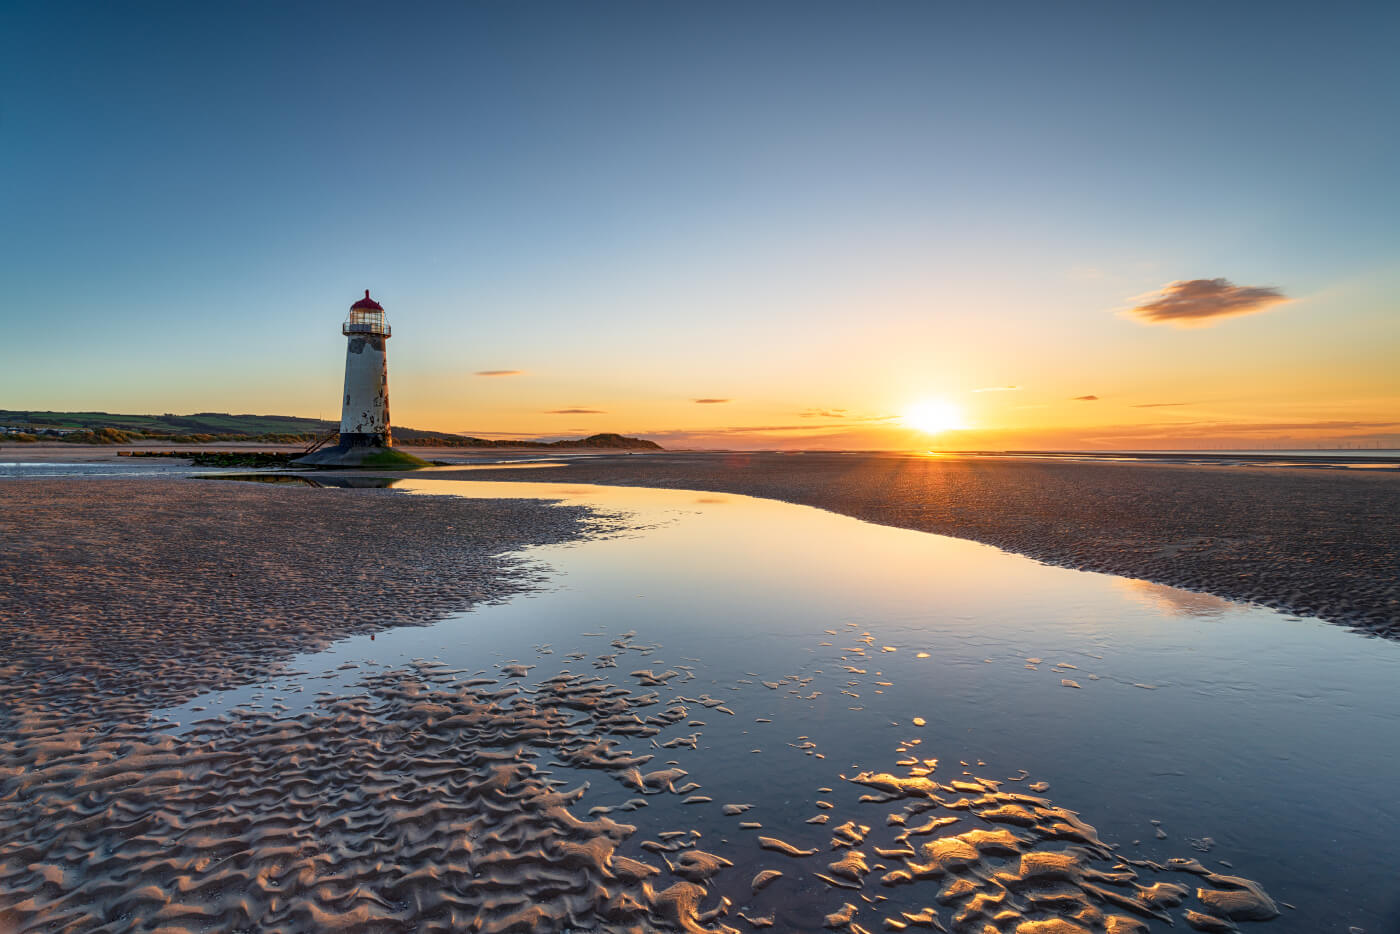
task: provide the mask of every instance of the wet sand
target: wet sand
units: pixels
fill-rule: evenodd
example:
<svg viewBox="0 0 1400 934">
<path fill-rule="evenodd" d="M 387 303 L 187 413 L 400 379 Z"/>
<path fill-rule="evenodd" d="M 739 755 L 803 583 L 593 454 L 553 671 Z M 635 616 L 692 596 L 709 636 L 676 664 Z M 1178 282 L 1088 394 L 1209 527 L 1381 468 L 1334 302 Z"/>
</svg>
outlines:
<svg viewBox="0 0 1400 934">
<path fill-rule="evenodd" d="M 1400 634 L 1400 472 L 1133 463 L 1100 463 L 943 456 L 828 454 L 667 454 L 586 458 L 540 473 L 538 479 L 739 493 L 818 507 L 876 523 L 976 540 L 1052 564 L 1137 578 L 1336 622 L 1394 639 Z M 494 480 L 490 470 L 474 470 L 462 479 Z M 503 472 L 498 479 L 519 479 Z"/>
<path fill-rule="evenodd" d="M 675 798 L 698 788 L 683 769 L 618 744 L 671 748 L 655 738 L 710 706 L 705 699 L 630 690 L 589 674 L 561 673 L 530 685 L 422 664 L 368 674 L 358 695 L 328 698 L 298 717 L 242 709 L 203 721 L 179 737 L 124 723 L 83 731 L 25 718 L 19 740 L 0 745 L 1 808 L 9 837 L 0 850 L 0 919 L 22 930 L 268 930 L 678 931 L 732 934 L 742 929 L 810 930 L 824 916 L 825 927 L 851 931 L 953 929 L 1078 934 L 1147 931 L 1147 920 L 1204 919 L 1217 931 L 1278 916 L 1275 902 L 1254 883 L 1183 858 L 1166 865 L 1116 857 L 1090 825 L 1042 795 L 1001 788 L 1006 781 L 971 776 L 938 782 L 934 760 L 901 759 L 895 772 L 862 772 L 842 778 L 875 793 L 861 795 L 866 812 L 817 833 L 831 843 L 804 849 L 766 835 L 712 852 L 702 834 L 648 813 L 654 796 Z M 551 766 L 592 772 L 633 794 L 623 805 L 577 810 L 590 784 L 554 780 Z"/>
<path fill-rule="evenodd" d="M 465 501 L 420 498 L 376 490 L 288 488 L 280 485 L 175 479 L 16 479 L 0 483 L 0 635 L 5 647 L 0 663 L 4 711 L 79 709 L 84 715 L 137 716 L 152 707 L 177 704 L 202 691 L 259 678 L 292 653 L 321 649 L 337 638 L 398 625 L 431 622 L 479 602 L 505 599 L 530 587 L 537 573 L 508 553 L 528 544 L 564 541 L 582 534 L 587 511 L 519 500 Z"/>
<path fill-rule="evenodd" d="M 4 640 L 13 647 L 0 672 L 0 924 L 21 931 L 231 930 L 732 932 L 754 930 L 951 930 L 1054 934 L 1139 931 L 1177 919 L 1204 931 L 1274 918 L 1279 908 L 1256 884 L 1185 859 L 1163 864 L 1121 857 L 1077 814 L 1054 804 L 1042 783 L 973 773 L 982 763 L 941 767 L 921 746 L 917 719 L 880 768 L 843 770 L 799 737 L 811 773 L 788 776 L 795 790 L 826 778 L 805 807 L 775 811 L 712 798 L 685 767 L 705 760 L 700 736 L 735 746 L 736 713 L 686 664 L 667 664 L 632 632 L 604 638 L 563 666 L 541 645 L 535 662 L 504 661 L 474 672 L 421 661 L 405 666 L 369 665 L 351 693 L 328 692 L 297 713 L 277 694 L 312 690 L 279 664 L 289 655 L 355 632 L 428 621 L 454 609 L 520 592 L 533 582 L 529 567 L 500 553 L 528 542 L 567 541 L 592 521 L 582 511 L 528 502 L 415 497 L 382 490 L 333 490 L 199 480 L 19 480 L 0 485 Z M 150 714 L 206 689 L 267 680 L 272 706 L 244 705 L 183 728 Z M 759 673 L 754 693 L 816 697 L 813 674 Z M 722 816 L 744 835 L 716 840 L 695 829 L 701 808 Z M 850 623 L 841 661 L 861 662 L 877 641 Z M 617 789 L 606 804 L 586 808 L 593 779 Z M 848 668 L 829 675 L 849 685 Z"/>
</svg>

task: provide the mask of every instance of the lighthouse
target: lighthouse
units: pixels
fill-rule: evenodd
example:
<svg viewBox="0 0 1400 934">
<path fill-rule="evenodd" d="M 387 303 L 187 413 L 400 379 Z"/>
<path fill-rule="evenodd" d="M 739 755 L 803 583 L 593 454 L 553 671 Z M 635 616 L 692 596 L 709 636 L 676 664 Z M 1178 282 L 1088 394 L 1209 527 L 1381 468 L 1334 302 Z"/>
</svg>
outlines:
<svg viewBox="0 0 1400 934">
<path fill-rule="evenodd" d="M 340 330 L 347 340 L 339 442 L 333 447 L 323 448 L 298 459 L 295 463 L 320 466 L 422 466 L 423 461 L 392 449 L 388 388 L 386 344 L 392 333 L 382 306 L 370 297 L 368 289 L 363 297 L 353 303 Z"/>
<path fill-rule="evenodd" d="M 386 448 L 391 446 L 386 346 L 392 330 L 386 321 L 383 307 L 370 297 L 369 290 L 365 290 L 364 297 L 353 304 L 342 327 L 347 343 L 340 440 L 341 447 Z"/>
</svg>

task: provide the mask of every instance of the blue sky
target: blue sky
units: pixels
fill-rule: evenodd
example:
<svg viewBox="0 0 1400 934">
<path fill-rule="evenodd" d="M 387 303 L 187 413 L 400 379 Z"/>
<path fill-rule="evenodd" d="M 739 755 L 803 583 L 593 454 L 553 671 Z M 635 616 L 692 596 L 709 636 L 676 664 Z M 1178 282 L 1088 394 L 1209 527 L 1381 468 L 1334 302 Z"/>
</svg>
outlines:
<svg viewBox="0 0 1400 934">
<path fill-rule="evenodd" d="M 1199 385 L 1223 363 L 1242 372 L 1207 388 L 1222 424 L 1325 397 L 1329 411 L 1379 412 L 1400 394 L 1383 361 L 1400 349 L 1396 313 L 1400 85 L 1393 55 L 1400 17 L 1394 4 L 468 3 L 55 3 L 8 3 L 0 18 L 0 266 L 10 358 L 0 379 L 0 407 L 178 411 L 207 409 L 334 415 L 343 310 L 367 286 L 384 302 L 397 333 L 390 349 L 396 422 L 452 430 L 551 432 L 600 428 L 660 432 L 759 426 L 811 405 L 884 416 L 918 396 L 953 397 L 991 381 L 1061 401 L 1072 373 L 1101 396 Z M 1170 281 L 1217 278 L 1280 289 L 1296 302 L 1186 336 L 1117 319 L 1112 312 Z M 545 410 L 594 406 L 615 418 L 567 425 Z M 1017 416 L 1009 410 L 978 414 L 1010 431 Z M 485 369 L 521 369 L 521 378 L 475 378 Z M 699 397 L 733 397 L 727 405 L 686 406 Z"/>
</svg>

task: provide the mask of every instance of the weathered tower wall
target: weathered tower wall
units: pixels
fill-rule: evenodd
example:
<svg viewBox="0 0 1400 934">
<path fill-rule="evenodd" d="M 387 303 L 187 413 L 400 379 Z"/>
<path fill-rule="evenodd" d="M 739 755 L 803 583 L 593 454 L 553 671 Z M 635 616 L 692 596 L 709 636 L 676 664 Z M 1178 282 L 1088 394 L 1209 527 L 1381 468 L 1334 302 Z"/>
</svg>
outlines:
<svg viewBox="0 0 1400 934">
<path fill-rule="evenodd" d="M 348 334 L 340 441 L 341 446 L 387 447 L 391 445 L 390 417 L 388 394 L 386 339 L 382 334 Z"/>
</svg>

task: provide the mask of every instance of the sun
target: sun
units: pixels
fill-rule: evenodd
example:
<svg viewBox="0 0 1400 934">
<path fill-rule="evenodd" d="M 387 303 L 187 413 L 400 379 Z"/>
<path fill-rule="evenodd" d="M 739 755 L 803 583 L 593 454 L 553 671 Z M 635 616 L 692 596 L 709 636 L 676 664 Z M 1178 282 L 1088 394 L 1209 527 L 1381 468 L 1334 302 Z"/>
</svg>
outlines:
<svg viewBox="0 0 1400 934">
<path fill-rule="evenodd" d="M 945 400 L 924 400 L 910 406 L 903 414 L 902 419 L 907 426 L 928 434 L 940 434 L 948 431 L 963 429 L 965 425 L 962 410 L 958 406 Z"/>
</svg>

